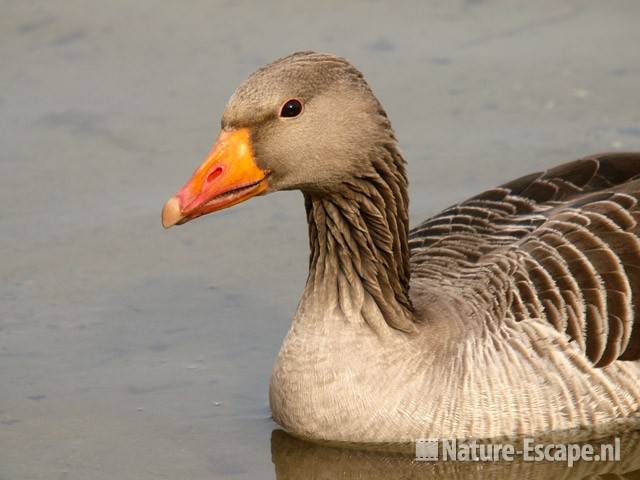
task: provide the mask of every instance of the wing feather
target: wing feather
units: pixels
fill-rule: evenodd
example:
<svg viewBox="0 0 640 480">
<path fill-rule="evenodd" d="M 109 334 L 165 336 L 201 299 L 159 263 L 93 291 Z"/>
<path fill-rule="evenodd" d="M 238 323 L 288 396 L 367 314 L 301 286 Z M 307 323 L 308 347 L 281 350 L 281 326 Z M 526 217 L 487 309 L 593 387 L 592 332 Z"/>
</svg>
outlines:
<svg viewBox="0 0 640 480">
<path fill-rule="evenodd" d="M 463 290 L 488 311 L 492 322 L 499 323 L 508 317 L 516 320 L 539 319 L 566 333 L 596 366 L 606 366 L 617 360 L 640 360 L 640 233 L 640 153 L 611 153 L 591 156 L 541 172 L 528 175 L 487 191 L 447 209 L 410 231 L 412 275 Z"/>
</svg>

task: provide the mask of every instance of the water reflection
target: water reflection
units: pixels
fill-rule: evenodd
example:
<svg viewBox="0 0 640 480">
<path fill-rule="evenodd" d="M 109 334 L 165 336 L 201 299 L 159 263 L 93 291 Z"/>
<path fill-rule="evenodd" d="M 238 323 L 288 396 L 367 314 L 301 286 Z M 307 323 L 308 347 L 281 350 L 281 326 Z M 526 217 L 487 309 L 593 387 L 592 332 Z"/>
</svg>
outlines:
<svg viewBox="0 0 640 480">
<path fill-rule="evenodd" d="M 621 443 L 620 462 L 576 462 L 570 469 L 564 462 L 525 462 L 520 459 L 509 463 L 439 462 L 416 462 L 407 454 L 366 451 L 320 445 L 296 439 L 282 430 L 274 430 L 271 438 L 272 456 L 277 480 L 352 479 L 386 480 L 439 479 L 449 478 L 464 479 L 543 479 L 548 478 L 574 480 L 589 478 L 607 480 L 622 479 L 627 480 L 640 479 L 640 432 L 632 432 L 620 435 Z M 603 439 L 592 443 L 608 443 L 610 439 Z"/>
</svg>

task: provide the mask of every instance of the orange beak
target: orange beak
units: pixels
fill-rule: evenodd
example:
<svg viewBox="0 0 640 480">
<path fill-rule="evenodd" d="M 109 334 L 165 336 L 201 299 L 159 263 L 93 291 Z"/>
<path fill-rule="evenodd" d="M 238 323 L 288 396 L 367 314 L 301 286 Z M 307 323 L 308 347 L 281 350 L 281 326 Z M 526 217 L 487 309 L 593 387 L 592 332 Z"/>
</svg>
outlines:
<svg viewBox="0 0 640 480">
<path fill-rule="evenodd" d="M 269 172 L 258 168 L 253 155 L 248 129 L 242 128 L 231 131 L 222 131 L 204 162 L 193 174 L 191 178 L 164 206 L 162 213 L 162 223 L 165 228 L 184 223 L 200 216 L 232 206 L 264 192 L 268 188 L 267 179 Z"/>
</svg>

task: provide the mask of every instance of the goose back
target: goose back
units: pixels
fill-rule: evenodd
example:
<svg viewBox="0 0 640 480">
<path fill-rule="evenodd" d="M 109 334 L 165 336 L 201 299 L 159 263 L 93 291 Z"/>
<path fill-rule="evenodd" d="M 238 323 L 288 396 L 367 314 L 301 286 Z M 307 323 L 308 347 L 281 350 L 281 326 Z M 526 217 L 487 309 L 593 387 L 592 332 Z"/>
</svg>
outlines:
<svg viewBox="0 0 640 480">
<path fill-rule="evenodd" d="M 539 319 L 566 333 L 596 366 L 606 366 L 617 360 L 635 360 L 640 358 L 640 323 L 636 313 L 640 305 L 640 206 L 640 153 L 613 153 L 590 156 L 540 173 L 531 174 L 490 190 L 449 208 L 410 231 L 412 280 L 432 282 L 459 291 L 478 306 L 490 328 L 506 320 Z"/>
</svg>

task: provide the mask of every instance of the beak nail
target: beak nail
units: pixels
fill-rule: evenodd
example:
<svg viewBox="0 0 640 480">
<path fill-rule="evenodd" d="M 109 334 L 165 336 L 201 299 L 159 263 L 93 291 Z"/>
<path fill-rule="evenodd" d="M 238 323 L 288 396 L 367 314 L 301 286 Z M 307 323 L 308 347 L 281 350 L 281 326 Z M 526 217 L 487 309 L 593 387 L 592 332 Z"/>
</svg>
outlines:
<svg viewBox="0 0 640 480">
<path fill-rule="evenodd" d="M 162 213 L 162 224 L 165 229 L 175 225 L 177 223 L 182 219 L 182 214 L 181 212 L 179 199 L 177 197 L 173 197 L 167 201 L 163 208 Z"/>
</svg>

